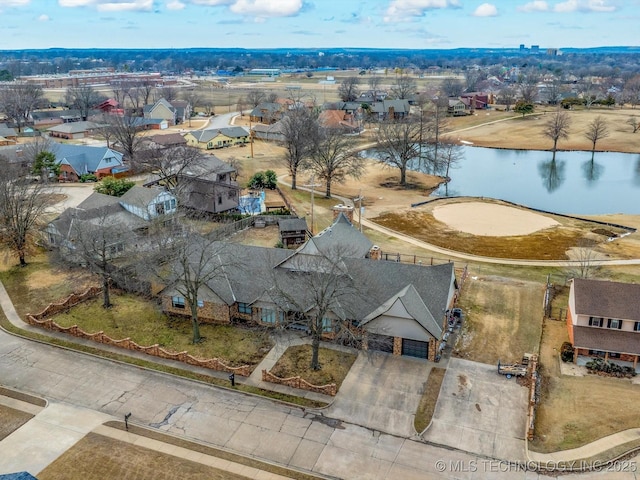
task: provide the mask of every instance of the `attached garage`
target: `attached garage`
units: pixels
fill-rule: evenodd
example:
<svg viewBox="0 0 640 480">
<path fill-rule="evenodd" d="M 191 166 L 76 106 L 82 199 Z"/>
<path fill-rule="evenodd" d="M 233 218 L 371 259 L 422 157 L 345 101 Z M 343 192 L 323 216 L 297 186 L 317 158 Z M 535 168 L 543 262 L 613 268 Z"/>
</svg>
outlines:
<svg viewBox="0 0 640 480">
<path fill-rule="evenodd" d="M 429 347 L 429 342 L 409 339 L 403 337 L 402 342 L 402 356 L 409 356 L 419 358 L 428 359 Z"/>
</svg>

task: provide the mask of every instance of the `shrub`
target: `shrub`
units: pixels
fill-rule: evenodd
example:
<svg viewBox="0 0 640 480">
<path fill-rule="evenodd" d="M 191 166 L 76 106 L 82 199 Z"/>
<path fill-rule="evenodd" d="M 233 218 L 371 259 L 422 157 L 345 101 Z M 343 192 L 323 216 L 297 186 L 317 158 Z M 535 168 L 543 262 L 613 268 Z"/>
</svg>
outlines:
<svg viewBox="0 0 640 480">
<path fill-rule="evenodd" d="M 573 360 L 574 350 L 572 344 L 569 342 L 564 342 L 561 347 L 561 358 L 563 362 L 572 362 Z"/>
<path fill-rule="evenodd" d="M 121 197 L 123 195 L 130 189 L 135 185 L 135 182 L 129 180 L 123 179 L 118 179 L 114 177 L 106 177 L 93 188 L 96 192 L 117 197 Z"/>
<path fill-rule="evenodd" d="M 594 358 L 586 363 L 586 368 L 592 373 L 598 373 L 620 378 L 637 376 L 635 371 L 632 367 L 616 365 L 618 364 L 608 362 L 601 358 Z"/>
<path fill-rule="evenodd" d="M 97 182 L 98 179 L 97 178 L 94 174 L 82 174 L 79 179 L 80 182 L 82 183 L 93 182 Z"/>
</svg>

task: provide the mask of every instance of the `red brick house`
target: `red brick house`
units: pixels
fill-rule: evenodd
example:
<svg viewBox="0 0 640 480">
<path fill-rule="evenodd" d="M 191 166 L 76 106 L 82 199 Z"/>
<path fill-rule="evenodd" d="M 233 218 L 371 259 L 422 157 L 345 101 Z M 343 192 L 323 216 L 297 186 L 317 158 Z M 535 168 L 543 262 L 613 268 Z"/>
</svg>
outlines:
<svg viewBox="0 0 640 480">
<path fill-rule="evenodd" d="M 640 285 L 598 280 L 576 278 L 572 282 L 570 289 L 567 322 L 569 338 L 574 348 L 574 363 L 581 357 L 601 357 L 608 361 L 629 362 L 637 369 L 640 352 Z"/>
</svg>

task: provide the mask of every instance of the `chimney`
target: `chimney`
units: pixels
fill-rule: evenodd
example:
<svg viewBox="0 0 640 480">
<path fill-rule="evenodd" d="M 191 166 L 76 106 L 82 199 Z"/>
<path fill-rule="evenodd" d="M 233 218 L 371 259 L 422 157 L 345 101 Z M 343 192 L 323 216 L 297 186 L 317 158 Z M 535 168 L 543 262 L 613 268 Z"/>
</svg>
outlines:
<svg viewBox="0 0 640 480">
<path fill-rule="evenodd" d="M 333 220 L 335 221 L 339 214 L 343 213 L 352 224 L 353 222 L 353 217 L 354 207 L 341 204 L 339 204 L 332 207 L 333 215 Z"/>
<path fill-rule="evenodd" d="M 375 245 L 373 245 L 370 250 L 369 253 L 369 258 L 372 260 L 381 260 L 382 251 L 381 250 L 379 246 Z"/>
</svg>

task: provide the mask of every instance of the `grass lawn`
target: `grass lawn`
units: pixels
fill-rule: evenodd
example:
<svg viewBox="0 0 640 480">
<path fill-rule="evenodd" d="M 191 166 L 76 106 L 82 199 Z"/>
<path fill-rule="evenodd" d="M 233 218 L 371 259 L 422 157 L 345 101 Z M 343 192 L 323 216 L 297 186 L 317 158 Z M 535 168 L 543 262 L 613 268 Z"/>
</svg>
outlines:
<svg viewBox="0 0 640 480">
<path fill-rule="evenodd" d="M 424 431 L 431 421 L 440 391 L 442 383 L 446 370 L 443 368 L 436 367 L 432 368 L 428 378 L 424 393 L 422 397 L 415 417 L 414 424 L 416 431 L 420 433 Z"/>
<path fill-rule="evenodd" d="M 310 368 L 312 349 L 310 345 L 301 345 L 288 348 L 271 370 L 271 373 L 282 378 L 286 378 L 294 376 L 299 376 L 308 382 L 320 386 L 335 383 L 338 389 L 339 389 L 343 381 L 357 357 L 356 353 L 349 353 L 327 348 L 320 348 L 319 355 L 321 369 L 316 371 Z"/>
<path fill-rule="evenodd" d="M 454 356 L 489 364 L 497 364 L 498 360 L 505 362 L 519 361 L 525 353 L 536 353 L 538 349 L 542 327 L 544 284 L 501 277 L 486 276 L 475 279 L 469 277 L 465 284 L 458 304 L 465 313 L 465 320 L 460 334 L 454 347 Z"/>
<path fill-rule="evenodd" d="M 201 324 L 200 331 L 205 340 L 197 345 L 191 344 L 191 319 L 179 317 L 168 317 L 162 313 L 156 303 L 131 294 L 113 292 L 112 296 L 113 307 L 106 309 L 101 306 L 101 296 L 76 306 L 67 312 L 52 317 L 56 322 L 65 327 L 76 325 L 90 333 L 101 331 L 113 338 L 120 339 L 129 337 L 138 344 L 146 346 L 157 343 L 164 348 L 174 351 L 187 351 L 192 355 L 203 358 L 220 358 L 234 366 L 239 366 L 244 364 L 257 365 L 273 345 L 266 330 L 253 330 L 227 325 L 219 325 Z"/>
<path fill-rule="evenodd" d="M 0 404 L 0 441 L 5 438 L 33 418 L 33 415 L 25 412 L 23 412 Z"/>
<path fill-rule="evenodd" d="M 640 386 L 631 384 L 629 380 L 589 375 L 582 377 L 560 376 L 558 353 L 562 343 L 568 340 L 566 323 L 547 319 L 544 324 L 540 354 L 542 381 L 542 394 L 536 417 L 535 440 L 529 444 L 533 451 L 546 452 L 576 448 L 608 435 L 630 428 L 640 427 L 640 410 L 631 406 L 640 404 Z"/>
<path fill-rule="evenodd" d="M 40 480 L 70 480 L 117 479 L 134 478 L 138 480 L 167 480 L 179 478 L 186 480 L 243 480 L 249 478 L 153 450 L 108 438 L 97 434 L 90 433 L 37 475 Z"/>
</svg>

